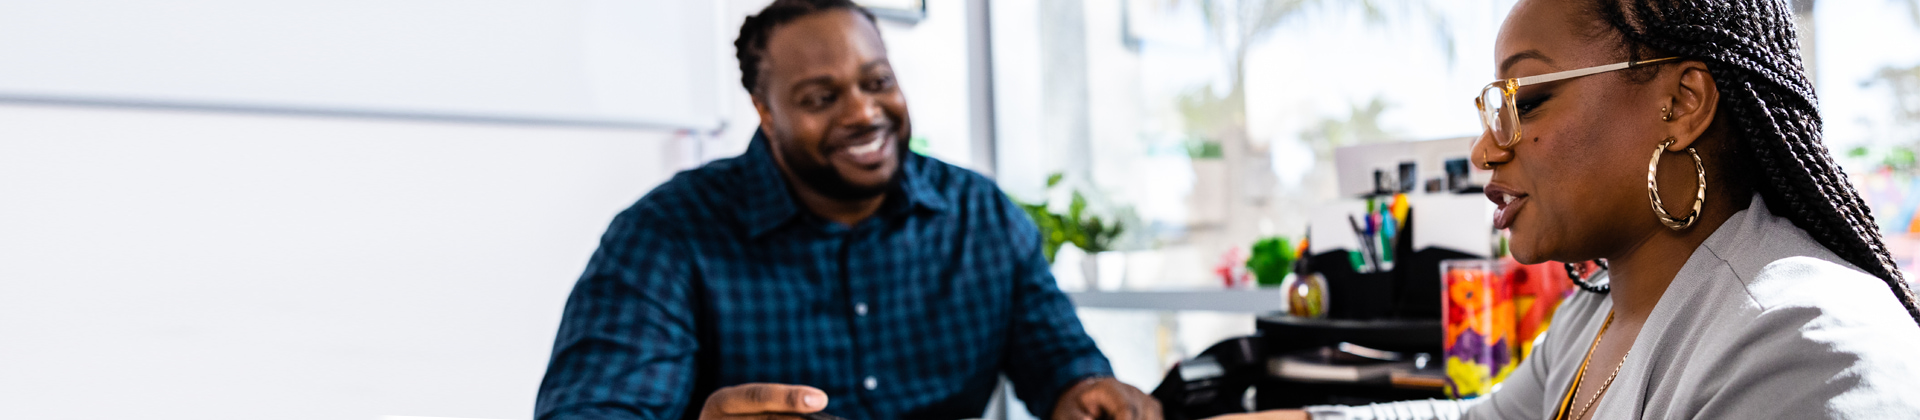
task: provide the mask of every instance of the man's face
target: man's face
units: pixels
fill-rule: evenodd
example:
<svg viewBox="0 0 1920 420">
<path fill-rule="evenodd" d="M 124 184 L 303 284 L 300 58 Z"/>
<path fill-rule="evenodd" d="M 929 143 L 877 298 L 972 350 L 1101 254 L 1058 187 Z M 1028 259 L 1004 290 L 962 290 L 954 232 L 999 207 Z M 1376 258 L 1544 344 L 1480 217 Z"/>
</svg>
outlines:
<svg viewBox="0 0 1920 420">
<path fill-rule="evenodd" d="M 897 174 L 910 130 L 906 104 L 897 84 L 877 28 L 863 16 L 851 10 L 832 10 L 801 17 L 774 28 L 768 37 L 767 48 L 761 62 L 760 89 L 753 99 L 775 156 L 785 173 L 804 187 L 833 199 L 850 200 L 872 198 L 885 193 Z"/>
</svg>

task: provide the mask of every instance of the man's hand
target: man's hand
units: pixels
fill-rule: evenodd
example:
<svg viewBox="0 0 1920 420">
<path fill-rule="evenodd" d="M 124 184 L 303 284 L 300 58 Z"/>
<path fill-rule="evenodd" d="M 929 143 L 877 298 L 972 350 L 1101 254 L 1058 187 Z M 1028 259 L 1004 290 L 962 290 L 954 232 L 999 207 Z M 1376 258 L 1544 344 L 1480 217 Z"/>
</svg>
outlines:
<svg viewBox="0 0 1920 420">
<path fill-rule="evenodd" d="M 1162 409 L 1157 400 L 1135 388 L 1110 377 L 1083 379 L 1061 395 L 1051 417 L 1054 420 L 1162 420 Z"/>
<path fill-rule="evenodd" d="M 824 392 L 816 388 L 804 386 L 766 383 L 751 383 L 719 389 L 708 397 L 699 415 L 700 420 L 747 419 L 780 419 L 785 418 L 800 419 L 799 414 L 818 412 L 827 406 L 828 398 Z"/>
<path fill-rule="evenodd" d="M 1226 415 L 1210 418 L 1206 420 L 1310 420 L 1310 416 L 1304 410 L 1272 410 L 1252 413 Z"/>
</svg>

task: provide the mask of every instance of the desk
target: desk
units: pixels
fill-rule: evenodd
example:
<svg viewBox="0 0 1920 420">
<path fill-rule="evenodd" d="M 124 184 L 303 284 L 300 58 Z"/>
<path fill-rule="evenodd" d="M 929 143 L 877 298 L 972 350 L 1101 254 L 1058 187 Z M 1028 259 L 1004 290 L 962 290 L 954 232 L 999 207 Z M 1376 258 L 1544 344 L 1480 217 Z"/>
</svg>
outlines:
<svg viewBox="0 0 1920 420">
<path fill-rule="evenodd" d="M 1282 311 L 1285 297 L 1280 288 L 1260 288 L 1256 289 L 1188 289 L 1125 291 L 1087 291 L 1066 293 L 1077 307 L 1082 308 L 1169 311 L 1207 311 L 1263 314 Z"/>
</svg>

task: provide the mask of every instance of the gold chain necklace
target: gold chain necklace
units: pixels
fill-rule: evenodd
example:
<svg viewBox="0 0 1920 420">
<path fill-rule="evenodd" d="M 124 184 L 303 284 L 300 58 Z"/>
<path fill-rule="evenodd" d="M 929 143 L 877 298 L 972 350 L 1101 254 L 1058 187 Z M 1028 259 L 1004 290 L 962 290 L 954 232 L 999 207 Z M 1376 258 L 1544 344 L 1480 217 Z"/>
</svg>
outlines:
<svg viewBox="0 0 1920 420">
<path fill-rule="evenodd" d="M 1623 366 L 1627 355 L 1630 354 L 1630 351 L 1623 354 L 1620 362 L 1601 386 L 1582 407 L 1580 411 L 1571 418 L 1575 420 L 1582 419 L 1587 412 L 1608 389 Z"/>
<path fill-rule="evenodd" d="M 1596 336 L 1581 364 L 1559 408 L 1556 412 L 1556 419 L 1570 419 L 1574 420 L 1581 419 L 1587 412 L 1608 389 L 1622 368 L 1630 351 L 1623 353 L 1620 362 L 1609 376 L 1573 417 L 1566 416 L 1573 400 L 1575 397 L 1593 354 L 1613 319 L 1614 314 L 1610 311 L 1608 316 L 1599 332 Z"/>
</svg>

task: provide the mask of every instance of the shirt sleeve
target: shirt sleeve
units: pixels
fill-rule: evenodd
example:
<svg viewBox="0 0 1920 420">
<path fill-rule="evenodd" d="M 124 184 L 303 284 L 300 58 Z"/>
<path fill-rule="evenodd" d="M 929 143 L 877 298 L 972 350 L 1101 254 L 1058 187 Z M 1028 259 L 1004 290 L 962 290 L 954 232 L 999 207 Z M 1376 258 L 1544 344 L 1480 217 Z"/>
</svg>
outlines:
<svg viewBox="0 0 1920 420">
<path fill-rule="evenodd" d="M 684 249 L 676 245 L 669 230 L 651 226 L 634 210 L 616 217 L 568 299 L 546 374 L 540 385 L 536 402 L 536 418 L 542 420 L 605 419 L 675 419 L 687 409 L 690 390 L 694 384 L 694 355 L 698 347 L 690 294 L 690 270 Z"/>
<path fill-rule="evenodd" d="M 1304 408 L 1313 420 L 1461 420 L 1469 410 L 1486 398 L 1465 400 L 1415 400 L 1357 406 L 1310 406 Z"/>
<path fill-rule="evenodd" d="M 1534 357 L 1523 360 L 1500 386 L 1498 391 L 1479 398 L 1460 400 L 1416 400 L 1355 406 L 1310 406 L 1304 408 L 1313 420 L 1458 420 L 1529 419 L 1539 416 L 1539 407 L 1531 405 L 1540 402 L 1544 392 L 1543 382 L 1545 366 L 1544 352 L 1548 350 L 1544 346 L 1537 349 Z"/>
<path fill-rule="evenodd" d="M 1519 362 L 1512 373 L 1499 384 L 1497 391 L 1478 398 L 1462 400 L 1419 400 L 1356 406 L 1311 406 L 1305 408 L 1314 420 L 1463 420 L 1537 419 L 1542 415 L 1540 404 L 1547 392 L 1548 368 L 1559 354 L 1568 350 L 1554 344 L 1581 341 L 1559 337 L 1560 334 L 1576 334 L 1583 318 L 1578 314 L 1587 312 L 1569 310 L 1568 306 L 1574 298 L 1569 298 L 1556 313 L 1546 333 L 1552 337 L 1536 347 L 1532 356 Z"/>
<path fill-rule="evenodd" d="M 1536 357 L 1523 360 L 1501 385 L 1498 391 L 1479 398 L 1460 400 L 1415 400 L 1354 406 L 1325 405 L 1304 407 L 1312 420 L 1454 420 L 1529 419 L 1528 413 L 1538 413 L 1537 407 L 1529 407 L 1527 403 L 1539 400 L 1542 371 L 1539 354 L 1536 349 Z"/>
<path fill-rule="evenodd" d="M 1354 406 L 1309 406 L 1304 408 L 1313 420 L 1455 420 L 1530 419 L 1529 413 L 1538 414 L 1537 407 L 1528 406 L 1529 402 L 1539 402 L 1543 372 L 1539 348 L 1535 357 L 1523 360 L 1495 392 L 1482 397 L 1462 400 L 1415 400 Z"/>
<path fill-rule="evenodd" d="M 1049 416 L 1061 392 L 1079 380 L 1097 376 L 1113 376 L 1110 364 L 1081 326 L 1070 300 L 1059 290 L 1039 247 L 1039 232 L 1028 218 L 1002 196 L 1003 215 L 1012 224 L 1016 253 L 1019 257 L 1015 270 L 1013 317 L 1006 365 L 1003 370 L 1015 387 L 1015 393 L 1027 406 L 1029 412 L 1041 418 Z"/>
</svg>

